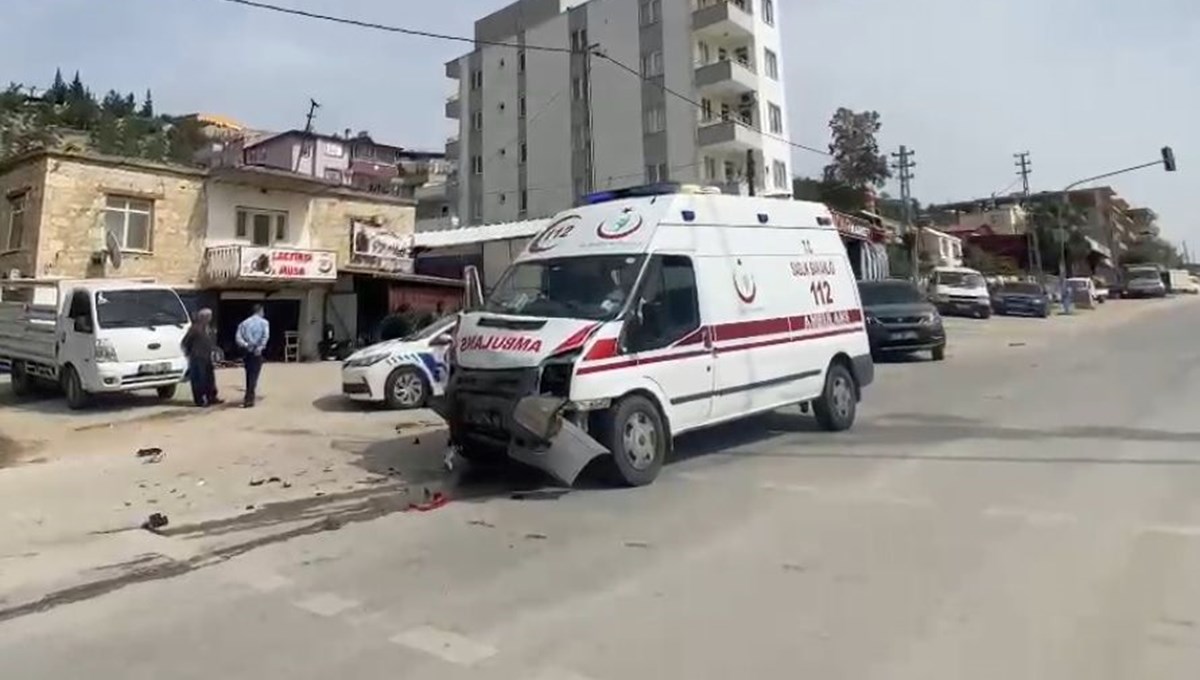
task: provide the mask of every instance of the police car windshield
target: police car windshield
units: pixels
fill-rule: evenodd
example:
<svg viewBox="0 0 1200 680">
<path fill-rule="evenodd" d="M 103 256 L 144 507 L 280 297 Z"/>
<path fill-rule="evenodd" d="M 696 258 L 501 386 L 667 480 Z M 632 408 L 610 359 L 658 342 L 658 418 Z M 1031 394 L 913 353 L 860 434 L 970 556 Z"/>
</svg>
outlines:
<svg viewBox="0 0 1200 680">
<path fill-rule="evenodd" d="M 422 327 L 418 330 L 402 338 L 402 341 L 410 342 L 422 340 L 430 338 L 438 334 L 449 330 L 449 325 L 454 315 L 446 315 Z"/>
<path fill-rule="evenodd" d="M 489 312 L 509 315 L 597 320 L 611 319 L 623 308 L 644 260 L 644 256 L 614 255 L 596 255 L 527 261 L 516 264 L 510 268 L 490 296 L 485 308 Z"/>
</svg>

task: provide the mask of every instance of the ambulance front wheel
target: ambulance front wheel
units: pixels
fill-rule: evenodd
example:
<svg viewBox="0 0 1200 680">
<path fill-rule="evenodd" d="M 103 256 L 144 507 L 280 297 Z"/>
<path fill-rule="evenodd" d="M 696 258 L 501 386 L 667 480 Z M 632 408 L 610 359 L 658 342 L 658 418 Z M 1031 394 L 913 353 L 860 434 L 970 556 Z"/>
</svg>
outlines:
<svg viewBox="0 0 1200 680">
<path fill-rule="evenodd" d="M 856 414 L 858 390 L 852 372 L 842 363 L 836 362 L 831 364 L 826 374 L 825 386 L 821 395 L 813 403 L 813 411 L 819 426 L 828 431 L 835 432 L 848 430 L 853 424 Z"/>
<path fill-rule="evenodd" d="M 648 485 L 656 479 L 665 460 L 669 435 L 662 416 L 653 402 L 643 396 L 631 395 L 621 400 L 608 414 L 603 432 L 604 442 L 612 453 L 612 468 L 614 479 L 617 483 L 632 487 Z"/>
</svg>

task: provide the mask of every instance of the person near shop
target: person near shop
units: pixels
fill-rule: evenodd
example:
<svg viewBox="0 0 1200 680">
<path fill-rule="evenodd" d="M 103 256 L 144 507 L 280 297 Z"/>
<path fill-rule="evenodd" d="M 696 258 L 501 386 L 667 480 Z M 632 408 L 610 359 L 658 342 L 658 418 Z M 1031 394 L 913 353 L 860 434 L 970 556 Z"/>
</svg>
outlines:
<svg viewBox="0 0 1200 680">
<path fill-rule="evenodd" d="M 212 309 L 204 308 L 197 312 L 191 326 L 183 338 L 181 345 L 188 360 L 188 373 L 194 404 L 199 407 L 207 407 L 222 403 L 218 397 L 213 358 L 215 347 L 211 322 L 212 318 Z"/>
<path fill-rule="evenodd" d="M 266 348 L 270 335 L 269 322 L 265 319 L 264 309 L 261 304 L 255 304 L 251 315 L 239 324 L 236 334 L 236 341 L 243 354 L 243 363 L 245 371 L 245 398 L 243 404 L 244 408 L 252 408 L 255 404 L 257 387 L 263 364 L 263 353 Z"/>
</svg>

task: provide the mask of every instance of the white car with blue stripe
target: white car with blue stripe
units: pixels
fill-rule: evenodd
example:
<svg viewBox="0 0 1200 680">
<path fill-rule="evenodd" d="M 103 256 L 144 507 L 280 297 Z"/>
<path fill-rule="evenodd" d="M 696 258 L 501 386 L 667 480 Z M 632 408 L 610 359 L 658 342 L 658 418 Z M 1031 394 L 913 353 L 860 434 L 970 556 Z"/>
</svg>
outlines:
<svg viewBox="0 0 1200 680">
<path fill-rule="evenodd" d="M 343 362 L 342 373 L 343 394 L 352 400 L 368 402 L 381 402 L 393 409 L 409 409 L 424 407 L 430 398 L 443 395 L 449 372 L 447 353 L 453 342 L 451 334 L 456 317 L 449 315 L 404 338 L 377 343 L 355 352 Z"/>
</svg>

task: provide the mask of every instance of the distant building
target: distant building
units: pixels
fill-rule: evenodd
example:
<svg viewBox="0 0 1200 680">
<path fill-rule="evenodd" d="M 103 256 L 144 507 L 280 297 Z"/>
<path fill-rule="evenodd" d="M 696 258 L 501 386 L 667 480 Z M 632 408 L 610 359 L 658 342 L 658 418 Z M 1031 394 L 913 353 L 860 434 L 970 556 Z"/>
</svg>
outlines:
<svg viewBox="0 0 1200 680">
<path fill-rule="evenodd" d="M 446 105 L 446 117 L 458 120 L 458 133 L 447 141 L 447 156 L 460 170 L 450 189 L 462 224 L 505 222 L 545 216 L 572 207 L 580 196 L 591 191 L 665 181 L 719 184 L 726 193 L 747 193 L 751 179 L 758 195 L 791 195 L 791 167 L 779 15 L 781 1 L 774 0 L 519 0 L 475 22 L 476 50 L 446 64 L 446 75 L 458 82 Z M 518 43 L 576 50 L 575 54 L 489 45 L 484 42 Z M 646 80 L 600 57 L 585 57 L 592 44 Z"/>
</svg>

